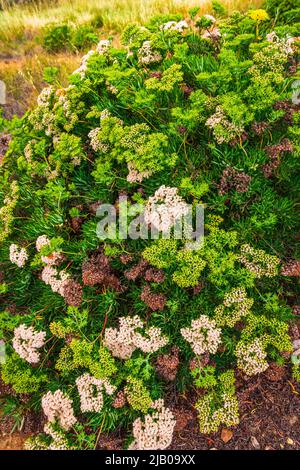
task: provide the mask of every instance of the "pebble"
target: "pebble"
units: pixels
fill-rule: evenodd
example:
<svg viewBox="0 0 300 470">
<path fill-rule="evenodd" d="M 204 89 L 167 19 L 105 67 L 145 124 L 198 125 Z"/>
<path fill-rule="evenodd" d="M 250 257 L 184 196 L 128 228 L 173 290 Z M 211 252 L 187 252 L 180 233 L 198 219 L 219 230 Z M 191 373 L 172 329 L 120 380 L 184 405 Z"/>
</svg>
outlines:
<svg viewBox="0 0 300 470">
<path fill-rule="evenodd" d="M 253 447 L 257 450 L 261 449 L 260 448 L 260 445 L 258 441 L 255 436 L 251 436 L 251 443 Z"/>
</svg>

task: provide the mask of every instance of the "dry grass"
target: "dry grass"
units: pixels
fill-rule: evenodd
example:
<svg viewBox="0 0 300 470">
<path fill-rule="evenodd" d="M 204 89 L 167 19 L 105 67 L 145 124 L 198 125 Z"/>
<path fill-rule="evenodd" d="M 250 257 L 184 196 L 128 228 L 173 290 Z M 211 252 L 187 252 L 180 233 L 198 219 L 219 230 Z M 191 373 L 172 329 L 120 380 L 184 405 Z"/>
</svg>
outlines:
<svg viewBox="0 0 300 470">
<path fill-rule="evenodd" d="M 68 81 L 68 77 L 72 71 L 78 67 L 80 60 L 80 56 L 66 53 L 52 55 L 45 52 L 40 48 L 36 48 L 31 55 L 25 55 L 19 59 L 12 58 L 8 58 L 0 62 L 0 79 L 5 82 L 7 90 L 6 105 L 4 110 L 6 118 L 11 118 L 13 114 L 21 115 L 26 110 L 35 105 L 37 96 L 45 85 L 43 79 L 45 67 L 57 67 L 59 71 L 58 80 L 62 86 L 66 86 Z"/>
<path fill-rule="evenodd" d="M 0 34 L 6 40 L 12 37 L 20 37 L 26 32 L 31 32 L 39 30 L 49 23 L 66 20 L 80 24 L 91 20 L 96 13 L 101 14 L 104 22 L 105 29 L 110 29 L 115 31 L 119 31 L 126 25 L 131 22 L 137 22 L 142 23 L 148 20 L 151 16 L 162 13 L 186 13 L 192 6 L 199 6 L 203 12 L 207 12 L 211 10 L 211 0 L 88 0 L 64 0 L 48 1 L 42 0 L 33 4 L 22 5 L 11 8 L 5 8 L 6 0 L 0 0 L 0 4 L 2 3 L 4 10 L 0 15 Z M 231 12 L 237 9 L 242 11 L 254 7 L 261 5 L 261 0 L 222 0 L 222 4 Z"/>
<path fill-rule="evenodd" d="M 97 16 L 101 16 L 103 23 L 103 32 L 117 34 L 128 24 L 134 22 L 143 23 L 156 14 L 175 13 L 181 13 L 185 15 L 191 7 L 196 6 L 201 7 L 201 13 L 211 12 L 211 0 L 69 0 L 42 0 L 8 8 L 7 0 L 0 0 L 3 11 L 0 11 L 0 79 L 5 81 L 8 92 L 6 113 L 9 117 L 13 113 L 19 114 L 33 105 L 39 92 L 44 85 L 43 80 L 43 73 L 44 67 L 55 66 L 59 67 L 61 83 L 65 85 L 69 73 L 76 68 L 79 61 L 78 55 L 67 53 L 53 55 L 45 52 L 38 43 L 38 39 L 43 28 L 50 23 L 59 23 L 66 22 L 77 25 L 88 23 Z M 251 8 L 261 6 L 262 0 L 219 0 L 227 9 L 229 13 L 235 10 L 245 11 Z"/>
</svg>

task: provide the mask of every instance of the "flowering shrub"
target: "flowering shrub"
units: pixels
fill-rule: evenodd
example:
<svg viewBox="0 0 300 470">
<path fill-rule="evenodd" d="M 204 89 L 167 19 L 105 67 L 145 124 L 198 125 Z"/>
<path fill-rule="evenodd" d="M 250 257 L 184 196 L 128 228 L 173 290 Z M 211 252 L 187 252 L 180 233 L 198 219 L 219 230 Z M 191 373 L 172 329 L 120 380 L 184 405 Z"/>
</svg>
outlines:
<svg viewBox="0 0 300 470">
<path fill-rule="evenodd" d="M 294 237 L 299 221 L 296 209 L 300 147 L 300 103 L 293 98 L 292 85 L 299 76 L 299 24 L 283 21 L 273 28 L 273 20 L 263 9 L 219 19 L 194 12 L 190 18 L 156 17 L 143 27 L 131 24 L 123 31 L 121 48 L 115 48 L 110 40 L 103 40 L 83 58 L 79 69 L 72 74 L 68 88 L 47 87 L 42 91 L 35 109 L 12 123 L 0 121 L 6 146 L 1 157 L 0 224 L 1 294 L 0 338 L 5 340 L 6 360 L 1 366 L 1 379 L 19 394 L 29 394 L 29 406 L 39 407 L 47 419 L 43 434 L 27 442 L 27 449 L 94 448 L 99 429 L 105 432 L 121 427 L 133 433 L 129 449 L 164 449 L 171 444 L 176 419 L 166 395 L 170 380 L 179 393 L 194 383 L 202 390 L 194 404 L 198 413 L 200 433 L 216 432 L 220 425 L 233 426 L 239 423 L 238 400 L 235 391 L 235 368 L 245 375 L 262 374 L 273 361 L 281 363 L 294 352 L 288 328 L 300 306 L 294 305 L 300 287 L 293 280 L 299 273 L 299 238 Z M 130 209 L 135 202 L 143 206 L 145 222 L 155 224 L 159 239 L 98 239 L 96 210 L 101 203 L 111 203 L 121 216 L 125 203 Z M 198 204 L 205 205 L 204 243 L 192 248 L 174 236 L 175 222 Z M 298 356 L 294 355 L 292 370 L 295 379 L 300 379 Z M 188 370 L 191 360 L 198 364 L 191 375 Z M 89 428 L 87 440 L 77 440 Z M 172 236 L 168 239 L 161 236 L 166 230 Z"/>
</svg>

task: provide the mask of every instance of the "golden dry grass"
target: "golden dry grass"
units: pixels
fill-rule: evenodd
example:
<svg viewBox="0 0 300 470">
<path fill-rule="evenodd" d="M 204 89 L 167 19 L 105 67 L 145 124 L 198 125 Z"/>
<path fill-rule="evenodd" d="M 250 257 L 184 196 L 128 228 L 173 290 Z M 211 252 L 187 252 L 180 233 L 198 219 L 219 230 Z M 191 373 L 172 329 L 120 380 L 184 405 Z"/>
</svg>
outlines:
<svg viewBox="0 0 300 470">
<path fill-rule="evenodd" d="M 41 29 L 48 23 L 67 20 L 78 24 L 87 22 L 97 13 L 101 14 L 106 29 L 111 29 L 115 31 L 119 31 L 126 25 L 131 22 L 137 22 L 142 23 L 148 20 L 151 16 L 162 13 L 186 13 L 191 7 L 199 6 L 202 12 L 207 12 L 211 10 L 211 0 L 88 0 L 66 0 L 48 1 L 42 0 L 33 4 L 22 5 L 11 8 L 4 8 L 7 4 L 7 0 L 0 0 L 4 9 L 0 14 L 0 34 L 6 40 L 13 36 L 21 36 L 26 31 L 27 33 Z M 222 4 L 226 7 L 228 11 L 239 10 L 241 11 L 261 5 L 262 0 L 222 0 Z"/>
</svg>

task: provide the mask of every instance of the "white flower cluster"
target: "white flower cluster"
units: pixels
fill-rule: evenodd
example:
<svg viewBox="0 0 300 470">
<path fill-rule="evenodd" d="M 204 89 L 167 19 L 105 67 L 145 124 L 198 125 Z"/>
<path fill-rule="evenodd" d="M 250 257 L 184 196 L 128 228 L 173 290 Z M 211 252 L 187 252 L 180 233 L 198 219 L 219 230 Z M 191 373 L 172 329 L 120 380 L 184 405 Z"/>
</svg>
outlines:
<svg viewBox="0 0 300 470">
<path fill-rule="evenodd" d="M 115 391 L 116 387 L 112 385 L 105 379 L 97 379 L 89 374 L 85 373 L 76 379 L 76 383 L 80 397 L 81 409 L 82 412 L 100 412 L 103 406 L 103 390 L 105 390 L 108 395 L 112 395 Z"/>
<path fill-rule="evenodd" d="M 166 232 L 175 225 L 176 221 L 185 215 L 187 215 L 189 211 L 189 206 L 178 193 L 178 189 L 175 187 L 167 187 L 163 185 L 153 194 L 155 195 L 148 199 L 144 212 L 144 219 L 146 224 L 150 224 L 155 227 L 159 231 Z"/>
<path fill-rule="evenodd" d="M 200 355 L 207 352 L 212 354 L 216 353 L 218 348 L 221 343 L 221 329 L 216 327 L 216 322 L 205 315 L 201 315 L 199 319 L 193 320 L 190 328 L 182 328 L 181 331 L 182 336 L 190 343 L 193 350 L 196 355 Z"/>
<path fill-rule="evenodd" d="M 25 248 L 18 249 L 20 248 L 15 244 L 11 244 L 9 249 L 9 253 L 10 261 L 14 264 L 15 264 L 20 268 L 22 268 L 25 264 L 28 258 L 28 254 Z"/>
<path fill-rule="evenodd" d="M 162 58 L 161 54 L 157 51 L 153 50 L 151 45 L 151 41 L 144 41 L 141 48 L 138 51 L 138 53 L 139 63 L 144 64 L 148 64 L 160 62 Z"/>
<path fill-rule="evenodd" d="M 90 50 L 89 52 L 82 57 L 80 66 L 72 73 L 75 74 L 79 73 L 82 80 L 85 76 L 85 74 L 87 70 L 87 66 L 88 60 L 95 52 L 94 50 Z"/>
<path fill-rule="evenodd" d="M 105 54 L 109 49 L 111 44 L 112 43 L 108 40 L 102 39 L 104 40 L 100 40 L 96 48 L 96 51 L 101 55 Z"/>
<path fill-rule="evenodd" d="M 292 55 L 294 52 L 293 45 L 295 41 L 294 38 L 290 37 L 283 38 L 279 38 L 275 31 L 272 32 L 266 35 L 266 37 L 267 41 L 276 45 L 280 51 L 286 54 L 287 55 Z"/>
<path fill-rule="evenodd" d="M 37 99 L 37 102 L 38 106 L 48 106 L 51 99 L 53 95 L 55 90 L 53 86 L 50 85 L 50 86 L 43 88 L 39 95 Z"/>
<path fill-rule="evenodd" d="M 42 398 L 42 408 L 50 423 L 54 423 L 57 419 L 62 429 L 69 430 L 77 421 L 75 417 L 72 406 L 72 400 L 67 396 L 59 389 L 53 393 L 49 390 Z"/>
<path fill-rule="evenodd" d="M 45 342 L 46 332 L 36 332 L 32 326 L 28 327 L 24 324 L 21 324 L 19 327 L 15 328 L 14 333 L 13 341 L 12 343 L 15 350 L 19 355 L 23 359 L 32 364 L 38 363 L 40 358 L 40 354 L 37 350 L 44 346 Z"/>
<path fill-rule="evenodd" d="M 115 328 L 106 328 L 105 333 L 104 342 L 107 348 L 111 351 L 113 356 L 122 359 L 129 359 L 136 349 L 140 349 L 144 352 L 148 353 L 152 353 L 165 346 L 168 342 L 168 338 L 161 335 L 161 329 L 159 328 L 152 327 L 144 331 L 148 337 L 144 337 L 141 333 L 135 331 L 144 327 L 143 323 L 139 316 L 132 317 L 123 317 L 119 318 L 119 329 Z"/>
<path fill-rule="evenodd" d="M 267 354 L 260 339 L 256 338 L 252 343 L 246 344 L 242 342 L 238 343 L 236 350 L 237 362 L 237 366 L 242 370 L 248 375 L 250 376 L 258 374 L 263 372 L 270 366 L 266 360 Z"/>
<path fill-rule="evenodd" d="M 174 21 L 170 21 L 164 24 L 160 27 L 160 29 L 165 31 L 166 30 L 177 31 L 181 33 L 185 30 L 184 29 L 188 28 L 188 23 L 184 20 L 182 20 L 178 22 Z"/>
<path fill-rule="evenodd" d="M 43 89 L 37 99 L 38 106 L 31 113 L 29 117 L 32 124 L 36 130 L 43 130 L 47 136 L 55 135 L 57 131 L 56 120 L 55 114 L 52 109 L 53 102 L 55 94 L 55 88 L 52 86 L 48 86 Z"/>
<path fill-rule="evenodd" d="M 217 22 L 216 21 L 216 18 L 212 15 L 208 14 L 204 14 L 203 17 L 207 19 L 208 20 L 209 20 L 213 23 Z"/>
<path fill-rule="evenodd" d="M 144 422 L 139 418 L 134 421 L 133 426 L 133 432 L 134 440 L 129 447 L 129 450 L 163 450 L 170 446 L 172 442 L 173 434 L 176 421 L 174 416 L 170 409 L 164 407 L 164 400 L 157 400 L 152 404 L 152 408 L 157 411 L 152 414 L 148 414 L 144 416 Z"/>
<path fill-rule="evenodd" d="M 88 61 L 90 57 L 96 53 L 100 54 L 101 55 L 105 54 L 108 50 L 110 46 L 110 41 L 108 40 L 100 40 L 96 48 L 96 50 L 91 50 L 89 51 L 82 57 L 80 66 L 72 73 L 75 74 L 79 73 L 82 80 L 85 76 L 88 66 Z"/>
<path fill-rule="evenodd" d="M 215 396 L 212 394 L 208 394 L 198 400 L 195 406 L 198 412 L 198 417 L 200 432 L 206 434 L 217 432 L 219 428 L 222 424 L 229 427 L 239 424 L 239 416 L 238 401 L 236 397 L 229 393 L 225 392 L 221 394 L 220 401 L 223 404 L 217 407 L 215 405 Z"/>
</svg>

